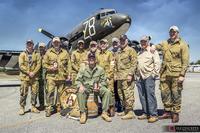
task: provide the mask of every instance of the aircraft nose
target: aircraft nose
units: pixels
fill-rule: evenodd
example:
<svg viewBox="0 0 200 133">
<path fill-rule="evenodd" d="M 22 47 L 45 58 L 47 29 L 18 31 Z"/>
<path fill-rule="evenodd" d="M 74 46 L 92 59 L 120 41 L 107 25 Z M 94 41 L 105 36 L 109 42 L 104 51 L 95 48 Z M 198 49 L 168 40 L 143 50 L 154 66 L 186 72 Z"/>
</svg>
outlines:
<svg viewBox="0 0 200 133">
<path fill-rule="evenodd" d="M 129 15 L 123 14 L 118 13 L 118 15 L 117 13 L 114 17 L 113 15 L 113 24 L 118 27 L 126 23 L 129 23 L 127 24 L 131 25 L 131 19 Z"/>
<path fill-rule="evenodd" d="M 122 14 L 118 15 L 120 16 L 121 20 L 123 20 L 123 22 L 131 23 L 131 19 L 129 15 Z"/>
</svg>

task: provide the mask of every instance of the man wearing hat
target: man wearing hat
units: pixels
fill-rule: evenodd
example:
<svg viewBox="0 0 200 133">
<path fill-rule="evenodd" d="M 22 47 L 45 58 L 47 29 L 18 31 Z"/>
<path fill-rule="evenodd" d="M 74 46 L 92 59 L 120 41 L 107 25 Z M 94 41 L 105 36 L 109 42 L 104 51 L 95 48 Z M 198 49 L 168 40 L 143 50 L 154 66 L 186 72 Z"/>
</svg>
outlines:
<svg viewBox="0 0 200 133">
<path fill-rule="evenodd" d="M 57 101 L 56 105 L 57 109 L 57 112 L 60 112 L 61 108 L 60 101 L 60 95 L 62 91 L 65 87 L 65 81 L 67 80 L 71 80 L 70 74 L 71 70 L 71 62 L 69 54 L 65 49 L 61 48 L 61 44 L 60 39 L 59 37 L 54 37 L 52 41 L 52 45 L 53 47 L 47 50 L 46 54 L 44 56 L 43 62 L 43 66 L 46 70 L 47 88 L 47 97 L 46 101 L 47 105 L 46 116 L 47 117 L 51 116 L 52 108 L 54 104 L 54 93 L 56 88 L 57 90 Z"/>
<path fill-rule="evenodd" d="M 95 55 L 99 52 L 98 49 L 98 45 L 96 41 L 91 41 L 89 47 L 88 55 L 90 53 L 96 54 Z"/>
<path fill-rule="evenodd" d="M 80 117 L 80 122 L 81 124 L 85 124 L 87 119 L 87 115 L 86 105 L 87 99 L 90 93 L 93 93 L 101 96 L 102 98 L 102 109 L 103 111 L 101 116 L 103 120 L 108 121 L 106 122 L 110 122 L 113 120 L 108 116 L 107 112 L 109 108 L 109 102 L 111 97 L 111 93 L 109 89 L 107 87 L 107 83 L 105 73 L 102 67 L 96 65 L 96 59 L 95 54 L 91 53 L 89 53 L 88 56 L 88 64 L 84 69 L 80 69 L 76 79 L 76 83 L 78 91 L 77 95 L 80 111 L 81 116 Z"/>
<path fill-rule="evenodd" d="M 117 52 L 119 49 L 119 42 L 120 42 L 118 38 L 114 37 L 113 39 L 112 37 L 112 51 L 113 53 L 117 53 Z"/>
<path fill-rule="evenodd" d="M 137 86 L 140 99 L 140 101 L 142 105 L 143 114 L 137 118 L 140 120 L 147 119 L 148 119 L 148 122 L 151 123 L 156 122 L 158 119 L 157 106 L 157 102 L 155 94 L 155 78 L 159 75 L 160 65 L 160 58 L 158 53 L 156 50 L 153 54 L 150 50 L 150 45 L 149 40 L 150 42 L 150 37 L 148 36 L 142 36 L 140 42 L 142 50 L 138 53 L 138 62 L 136 76 L 137 76 L 137 80 L 136 84 Z"/>
<path fill-rule="evenodd" d="M 163 60 L 160 72 L 160 86 L 162 101 L 164 105 L 164 110 L 165 110 L 164 114 L 159 118 L 161 119 L 172 119 L 172 123 L 175 123 L 179 121 L 179 114 L 181 111 L 181 94 L 183 87 L 183 82 L 185 78 L 185 76 L 189 63 L 189 48 L 187 44 L 179 35 L 179 28 L 176 26 L 171 26 L 169 29 L 169 34 L 170 38 L 167 40 L 162 42 L 154 47 L 158 50 L 162 52 L 163 56 Z"/>
<path fill-rule="evenodd" d="M 39 111 L 36 107 L 36 102 L 38 90 L 39 85 L 38 82 L 38 73 L 41 66 L 41 58 L 39 54 L 33 49 L 34 45 L 33 41 L 31 40 L 27 40 L 26 45 L 26 51 L 22 52 L 19 57 L 19 61 L 20 77 L 21 82 L 20 93 L 20 108 L 19 115 L 24 115 L 25 113 L 26 98 L 27 98 L 29 87 L 31 87 L 31 103 L 32 107 L 31 108 L 31 112 L 38 113 L 39 113 Z"/>
<path fill-rule="evenodd" d="M 41 67 L 39 73 L 39 98 L 40 110 L 44 110 L 45 107 L 44 102 L 44 92 L 46 89 L 46 84 L 45 75 L 46 71 L 43 67 L 42 62 L 43 62 L 43 58 L 46 52 L 46 47 L 45 43 L 41 42 L 42 43 L 39 43 L 38 47 L 38 51 L 41 57 Z"/>
<path fill-rule="evenodd" d="M 113 57 L 112 52 L 108 50 L 108 45 L 109 47 L 107 39 L 101 39 L 99 43 L 99 50 L 100 50 L 97 54 L 97 61 L 98 65 L 102 67 L 104 70 L 106 74 L 108 84 L 108 88 L 111 92 L 112 96 L 110 103 L 110 107 L 109 112 L 111 117 L 112 115 L 112 118 L 115 114 L 115 108 L 114 104 L 115 100 L 114 91 L 114 72 L 113 74 L 114 66 L 114 61 Z"/>
<path fill-rule="evenodd" d="M 119 49 L 119 44 L 120 42 L 118 38 L 114 37 L 113 39 L 112 37 L 112 49 L 111 49 L 113 57 L 114 63 L 113 61 L 114 65 L 114 71 L 113 69 L 114 73 L 113 71 L 114 75 L 114 86 L 115 100 L 115 107 L 117 108 L 117 112 L 123 111 L 122 110 L 122 106 L 117 90 L 117 86 L 116 75 L 117 77 L 116 70 L 116 57 L 118 53 Z"/>
<path fill-rule="evenodd" d="M 87 61 L 87 51 L 83 48 L 85 48 L 85 44 L 83 40 L 80 40 L 78 41 L 77 50 L 73 51 L 71 57 L 72 68 L 72 72 L 73 86 L 75 81 L 75 80 L 79 70 L 81 67 L 84 67 Z"/>
<path fill-rule="evenodd" d="M 117 78 L 116 76 L 118 91 L 118 93 L 122 102 L 122 106 L 123 105 L 125 109 L 124 112 L 123 112 L 119 114 L 118 115 L 122 116 L 122 120 L 132 119 L 135 118 L 133 110 L 135 98 L 134 100 L 134 85 L 135 87 L 134 80 L 134 76 L 136 68 L 137 62 L 137 55 L 136 51 L 132 48 L 128 46 L 128 39 L 126 35 L 121 35 L 120 38 L 120 49 L 117 55 L 116 60 L 116 70 Z"/>
</svg>

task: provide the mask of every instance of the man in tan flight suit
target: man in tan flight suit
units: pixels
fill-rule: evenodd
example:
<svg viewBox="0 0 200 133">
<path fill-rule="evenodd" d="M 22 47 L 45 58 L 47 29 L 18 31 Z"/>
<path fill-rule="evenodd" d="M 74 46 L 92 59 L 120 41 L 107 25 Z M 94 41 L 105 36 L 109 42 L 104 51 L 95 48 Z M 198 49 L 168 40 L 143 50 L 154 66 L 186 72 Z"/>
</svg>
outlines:
<svg viewBox="0 0 200 133">
<path fill-rule="evenodd" d="M 162 119 L 166 119 L 168 118 L 172 119 L 172 123 L 175 123 L 179 121 L 179 114 L 181 111 L 181 94 L 183 87 L 183 82 L 185 78 L 185 76 L 189 63 L 189 48 L 187 44 L 183 39 L 179 37 L 179 28 L 176 26 L 171 26 L 169 29 L 169 34 L 170 38 L 168 40 L 164 41 L 154 47 L 158 50 L 162 52 L 163 56 L 163 60 L 160 72 L 160 86 L 162 101 L 164 105 L 164 109 L 165 111 L 163 115 L 158 118 Z"/>
<path fill-rule="evenodd" d="M 74 86 L 75 80 L 79 71 L 80 68 L 85 66 L 85 65 L 87 62 L 87 51 L 83 48 L 85 48 L 85 44 L 83 40 L 80 40 L 78 41 L 77 50 L 73 51 L 71 56 L 72 72 L 72 83 L 74 88 Z"/>
<path fill-rule="evenodd" d="M 116 60 L 116 68 L 117 78 L 116 76 L 118 91 L 119 95 L 123 105 L 125 109 L 125 111 L 117 115 L 121 115 L 123 117 L 120 119 L 124 120 L 136 118 L 135 117 L 133 110 L 135 100 L 134 97 L 134 89 L 135 85 L 134 81 L 134 77 L 137 64 L 137 55 L 136 51 L 132 48 L 128 46 L 128 39 L 126 35 L 121 35 L 120 38 L 120 49 L 117 55 Z"/>
<path fill-rule="evenodd" d="M 112 52 L 108 50 L 108 41 L 105 39 L 101 39 L 103 40 L 100 40 L 99 46 L 99 50 L 100 50 L 97 54 L 97 64 L 103 68 L 106 74 L 108 85 L 108 89 L 110 89 L 112 96 L 110 99 L 111 99 L 110 103 L 110 107 L 109 112 L 111 117 L 112 115 L 112 118 L 115 114 L 115 103 L 114 86 L 114 60 Z"/>
<path fill-rule="evenodd" d="M 47 104 L 46 117 L 52 116 L 51 115 L 52 109 L 54 102 L 54 94 L 56 87 L 57 89 L 57 101 L 56 105 L 57 109 L 57 112 L 60 112 L 61 108 L 60 101 L 60 95 L 62 91 L 65 87 L 65 84 L 66 80 L 71 80 L 70 74 L 71 70 L 71 62 L 69 54 L 65 49 L 61 48 L 61 42 L 59 37 L 54 37 L 52 41 L 52 45 L 53 47 L 48 50 L 47 51 L 44 57 L 43 64 L 44 67 L 47 71 L 46 75 L 47 83 Z"/>
<path fill-rule="evenodd" d="M 34 44 L 32 40 L 27 40 L 26 45 L 26 51 L 22 52 L 19 57 L 19 61 L 20 77 L 21 82 L 20 93 L 20 108 L 19 115 L 24 115 L 25 113 L 26 98 L 27 98 L 29 87 L 31 87 L 31 102 L 32 106 L 31 108 L 31 112 L 38 113 L 39 113 L 39 111 L 36 107 L 36 102 L 38 91 L 39 84 L 38 81 L 38 73 L 41 66 L 41 61 L 39 53 L 33 50 Z"/>
</svg>

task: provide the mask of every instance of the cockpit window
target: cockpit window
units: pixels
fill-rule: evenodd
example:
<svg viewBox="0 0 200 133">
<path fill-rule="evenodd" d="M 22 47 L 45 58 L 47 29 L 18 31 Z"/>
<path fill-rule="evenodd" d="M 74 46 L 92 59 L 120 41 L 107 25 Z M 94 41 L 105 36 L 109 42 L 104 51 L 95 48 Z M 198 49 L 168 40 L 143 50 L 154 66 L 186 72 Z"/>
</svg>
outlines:
<svg viewBox="0 0 200 133">
<path fill-rule="evenodd" d="M 112 10 L 107 12 L 103 12 L 101 13 L 96 15 L 96 19 L 99 20 L 97 19 L 104 18 L 106 16 L 113 15 L 111 14 L 116 14 L 116 11 L 114 10 Z"/>
<path fill-rule="evenodd" d="M 101 13 L 101 17 L 104 17 L 106 14 L 107 13 Z"/>
<path fill-rule="evenodd" d="M 100 14 L 97 14 L 96 17 L 97 20 L 101 19 L 100 18 Z"/>
<path fill-rule="evenodd" d="M 117 12 L 113 11 L 108 11 L 110 12 L 106 12 L 106 15 L 115 14 Z"/>
</svg>

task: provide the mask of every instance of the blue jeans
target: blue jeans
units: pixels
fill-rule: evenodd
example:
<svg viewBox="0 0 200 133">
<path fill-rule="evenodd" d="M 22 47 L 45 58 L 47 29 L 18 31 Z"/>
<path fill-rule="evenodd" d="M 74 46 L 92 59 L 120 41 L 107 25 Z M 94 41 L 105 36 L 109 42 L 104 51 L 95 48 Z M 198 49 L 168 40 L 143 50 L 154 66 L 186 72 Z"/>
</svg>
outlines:
<svg viewBox="0 0 200 133">
<path fill-rule="evenodd" d="M 150 76 L 146 79 L 144 79 L 140 78 L 136 83 L 138 90 L 139 95 L 141 104 L 142 106 L 142 108 L 145 114 L 152 116 L 156 116 L 158 115 L 157 110 L 157 101 L 155 95 L 155 78 L 151 76 Z"/>
</svg>

